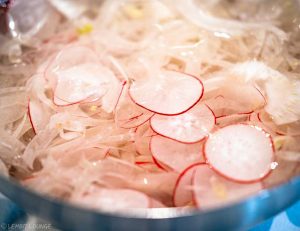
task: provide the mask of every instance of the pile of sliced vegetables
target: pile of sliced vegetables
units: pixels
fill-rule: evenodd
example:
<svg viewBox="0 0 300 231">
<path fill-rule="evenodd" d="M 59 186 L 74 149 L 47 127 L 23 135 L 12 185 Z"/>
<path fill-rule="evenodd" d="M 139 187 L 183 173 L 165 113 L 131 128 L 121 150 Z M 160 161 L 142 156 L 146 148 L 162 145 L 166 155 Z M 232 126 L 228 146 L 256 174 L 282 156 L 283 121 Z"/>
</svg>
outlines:
<svg viewBox="0 0 300 231">
<path fill-rule="evenodd" d="M 279 64 L 269 58 L 275 56 L 270 46 L 283 43 L 286 38 L 285 32 L 273 25 L 239 22 L 235 20 L 218 19 L 203 12 L 193 10 L 188 16 L 183 11 L 195 8 L 193 1 L 176 1 L 176 8 L 163 1 L 135 3 L 124 1 L 108 1 L 103 4 L 101 14 L 95 19 L 89 19 L 83 15 L 74 23 L 88 22 L 88 30 L 77 35 L 68 31 L 42 42 L 43 46 L 35 53 L 43 58 L 33 62 L 36 66 L 25 87 L 0 88 L 1 126 L 0 171 L 18 178 L 26 186 L 52 196 L 64 199 L 89 208 L 112 211 L 136 208 L 187 207 L 212 208 L 235 202 L 254 194 L 267 187 L 283 182 L 299 172 L 300 154 L 299 142 L 300 138 L 300 83 L 293 71 L 288 72 L 283 63 Z M 266 41 L 268 32 L 273 39 L 273 43 L 261 44 Z M 252 52 L 259 54 L 259 61 L 255 60 Z M 218 30 L 221 22 L 226 22 L 222 30 Z M 256 35 L 250 34 L 254 29 Z"/>
</svg>

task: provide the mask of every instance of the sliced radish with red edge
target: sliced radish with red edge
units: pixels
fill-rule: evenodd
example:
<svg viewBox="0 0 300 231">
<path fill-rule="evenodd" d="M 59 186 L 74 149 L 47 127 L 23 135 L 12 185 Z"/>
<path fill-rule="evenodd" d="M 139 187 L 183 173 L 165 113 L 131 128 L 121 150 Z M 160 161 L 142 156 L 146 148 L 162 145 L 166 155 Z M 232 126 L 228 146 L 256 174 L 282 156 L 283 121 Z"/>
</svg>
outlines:
<svg viewBox="0 0 300 231">
<path fill-rule="evenodd" d="M 204 89 L 201 81 L 195 77 L 184 73 L 172 71 L 162 71 L 157 78 L 151 78 L 140 80 L 133 82 L 129 89 L 130 96 L 136 104 L 148 110 L 159 114 L 168 115 L 177 115 L 183 113 L 187 111 L 195 105 L 202 97 Z"/>
<path fill-rule="evenodd" d="M 137 105 L 127 96 L 125 96 L 118 104 L 116 108 L 115 117 L 116 123 L 117 123 L 119 127 L 124 128 L 130 129 L 131 128 L 135 128 L 147 122 L 154 114 L 151 112 Z"/>
<path fill-rule="evenodd" d="M 150 149 L 152 154 L 155 159 L 161 162 L 176 171 L 180 172 L 188 166 L 194 163 L 203 161 L 202 148 L 203 144 L 202 142 L 191 144 L 184 144 L 158 135 L 152 137 L 150 143 Z"/>
<path fill-rule="evenodd" d="M 145 123 L 136 128 L 134 142 L 137 153 L 141 155 L 151 155 L 150 148 L 150 143 L 151 137 L 155 135 L 155 134 L 152 130 L 149 125 L 149 123 Z"/>
<path fill-rule="evenodd" d="M 97 100 L 102 97 L 107 97 L 111 100 L 118 97 L 119 92 L 120 92 L 118 88 L 120 84 L 118 80 L 111 71 L 100 64 L 92 63 L 88 63 L 75 66 L 65 70 L 57 71 L 58 78 L 56 87 L 54 93 L 54 103 L 59 106 L 66 106 L 72 104 L 79 103 L 83 101 L 91 102 Z M 103 101 L 107 103 L 107 99 Z"/>
<path fill-rule="evenodd" d="M 168 116 L 156 114 L 150 120 L 151 128 L 157 133 L 161 135 L 175 140 L 180 142 L 187 143 L 193 143 L 198 142 L 205 138 L 213 128 L 215 124 L 215 118 L 213 113 L 206 105 L 198 104 L 186 112 L 182 114 L 174 116 Z"/>
<path fill-rule="evenodd" d="M 225 177 L 234 181 L 247 183 L 248 182 L 253 182 L 261 180 L 269 174 L 271 170 L 271 165 L 274 160 L 274 153 L 273 142 L 270 135 L 263 131 L 261 128 L 244 124 L 237 124 L 235 125 L 230 125 L 219 130 L 210 135 L 205 144 L 204 149 L 204 154 L 207 161 L 216 171 Z"/>
<path fill-rule="evenodd" d="M 193 179 L 193 194 L 196 205 L 200 208 L 203 209 L 213 208 L 223 206 L 227 204 L 233 203 L 243 199 L 258 192 L 262 189 L 262 185 L 260 182 L 256 183 L 246 184 L 241 184 L 234 182 L 230 181 L 219 175 L 208 166 L 209 165 L 204 164 L 195 168 Z"/>
<path fill-rule="evenodd" d="M 187 206 L 193 204 L 193 193 L 192 188 L 194 172 L 200 166 L 205 164 L 203 163 L 197 163 L 188 167 L 182 171 L 176 181 L 174 190 L 173 195 L 173 202 L 174 206 L 179 207 Z"/>
</svg>

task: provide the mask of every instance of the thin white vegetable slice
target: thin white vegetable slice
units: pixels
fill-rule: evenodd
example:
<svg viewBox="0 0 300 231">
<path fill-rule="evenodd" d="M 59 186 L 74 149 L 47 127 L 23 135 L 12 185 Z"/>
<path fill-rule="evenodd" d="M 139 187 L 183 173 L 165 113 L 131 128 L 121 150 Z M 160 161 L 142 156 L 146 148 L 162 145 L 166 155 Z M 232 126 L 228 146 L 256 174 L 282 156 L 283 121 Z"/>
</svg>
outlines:
<svg viewBox="0 0 300 231">
<path fill-rule="evenodd" d="M 145 123 L 142 125 L 138 126 L 135 132 L 135 137 L 134 141 L 136 150 L 137 153 L 141 155 L 151 155 L 150 148 L 150 141 L 152 136 L 156 134 L 152 131 L 152 130 L 149 125 L 149 123 Z"/>
<path fill-rule="evenodd" d="M 199 162 L 203 160 L 202 149 L 202 142 L 191 144 L 187 144 L 181 143 L 158 135 L 152 137 L 150 143 L 150 149 L 152 154 L 155 159 L 159 161 L 173 169 L 180 172 L 188 166 L 194 163 Z"/>
<path fill-rule="evenodd" d="M 50 117 L 50 112 L 46 109 L 42 103 L 37 100 L 29 100 L 28 103 L 28 114 L 31 125 L 33 130 L 35 134 L 39 133 L 41 130 L 45 129 L 49 121 Z"/>
<path fill-rule="evenodd" d="M 182 171 L 176 181 L 173 194 L 173 202 L 174 206 L 179 207 L 185 206 L 192 205 L 194 204 L 193 199 L 193 190 L 192 192 L 193 177 L 196 170 L 199 166 L 204 165 L 204 163 L 197 163 L 192 165 L 191 165 Z"/>
<path fill-rule="evenodd" d="M 206 104 L 212 109 L 217 117 L 223 116 L 227 116 L 233 114 L 249 114 L 258 109 L 263 108 L 266 104 L 266 100 L 263 94 L 255 87 L 251 85 L 241 84 L 231 84 L 227 83 L 227 84 L 221 87 L 219 91 L 219 95 L 217 97 L 207 100 Z"/>
<path fill-rule="evenodd" d="M 212 134 L 206 141 L 204 149 L 204 154 L 207 161 L 218 173 L 229 179 L 239 182 L 253 182 L 258 181 L 265 177 L 270 173 L 272 164 L 274 160 L 274 152 L 273 143 L 270 135 L 264 132 L 261 128 L 243 124 L 237 124 L 225 127 Z"/>
<path fill-rule="evenodd" d="M 119 86 L 119 82 L 111 71 L 106 68 L 100 64 L 92 63 L 88 63 L 79 65 L 57 72 L 58 79 L 56 87 L 54 93 L 54 102 L 56 105 L 63 106 L 81 102 L 88 99 L 89 103 L 91 101 L 97 100 L 105 95 L 110 94 L 109 91 L 119 93 L 118 86 Z"/>
<path fill-rule="evenodd" d="M 56 56 L 51 57 L 46 68 L 45 67 L 45 71 L 44 75 L 50 86 L 55 86 L 58 78 L 58 72 L 61 71 L 66 70 L 75 66 L 76 66 L 88 63 L 95 63 L 99 62 L 99 60 L 96 54 L 89 48 L 85 46 L 69 46 L 59 51 Z"/>
<path fill-rule="evenodd" d="M 129 94 L 132 99 L 136 104 L 153 112 L 164 115 L 177 115 L 183 113 L 187 111 L 195 105 L 202 97 L 204 88 L 202 82 L 195 77 L 184 73 L 172 71 L 162 71 L 158 78 L 150 78 L 136 81 L 130 86 L 129 90 Z"/>
<path fill-rule="evenodd" d="M 258 192 L 262 189 L 262 185 L 260 182 L 248 184 L 242 184 L 230 181 L 220 176 L 209 167 L 209 166 L 205 164 L 200 166 L 195 169 L 193 179 L 193 188 L 194 198 L 196 205 L 202 209 L 217 207 L 236 202 L 246 197 L 254 194 Z"/>
<path fill-rule="evenodd" d="M 156 114 L 150 119 L 151 127 L 154 131 L 161 135 L 175 140 L 180 142 L 187 143 L 193 143 L 198 142 L 205 138 L 213 128 L 215 124 L 215 117 L 212 111 L 206 105 L 198 104 L 186 112 L 182 114 L 174 116 L 170 116 L 160 115 Z"/>
<path fill-rule="evenodd" d="M 250 115 L 246 114 L 231 114 L 233 115 L 224 116 L 220 116 L 220 117 L 216 119 L 216 125 L 219 127 L 224 127 L 233 124 L 241 123 L 245 123 L 249 121 Z"/>
<path fill-rule="evenodd" d="M 119 102 L 116 108 L 115 117 L 116 122 L 119 127 L 124 128 L 135 128 L 143 124 L 149 120 L 153 115 L 153 113 L 137 105 L 127 96 L 125 96 L 124 100 L 121 102 Z"/>
<path fill-rule="evenodd" d="M 100 209 L 111 211 L 117 211 L 126 209 L 143 208 L 149 208 L 151 205 L 149 197 L 143 193 L 134 190 L 124 189 L 110 189 L 94 187 L 84 194 L 73 199 L 73 201 L 78 203 L 89 208 Z"/>
</svg>

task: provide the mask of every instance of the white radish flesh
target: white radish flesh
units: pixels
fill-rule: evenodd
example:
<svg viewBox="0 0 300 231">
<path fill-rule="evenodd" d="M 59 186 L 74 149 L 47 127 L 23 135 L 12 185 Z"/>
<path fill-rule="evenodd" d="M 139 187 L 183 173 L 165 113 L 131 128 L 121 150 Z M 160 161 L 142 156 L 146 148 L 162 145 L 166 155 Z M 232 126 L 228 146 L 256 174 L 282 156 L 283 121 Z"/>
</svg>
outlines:
<svg viewBox="0 0 300 231">
<path fill-rule="evenodd" d="M 245 198 L 258 192 L 262 189 L 262 183 L 241 184 L 234 182 L 228 180 L 220 176 L 215 172 L 206 164 L 197 167 L 194 172 L 193 183 L 193 187 L 194 199 L 197 206 L 202 209 L 205 209 L 218 207 L 235 202 Z"/>
<path fill-rule="evenodd" d="M 153 113 L 135 104 L 129 97 L 125 96 L 125 98 L 124 102 L 119 102 L 116 109 L 115 119 L 117 124 L 120 128 L 127 128 L 127 129 L 131 128 L 135 128 L 143 124 L 149 120 L 153 115 Z"/>
<path fill-rule="evenodd" d="M 161 162 L 176 171 L 181 171 L 191 164 L 202 161 L 203 160 L 202 149 L 202 142 L 191 144 L 186 144 L 175 141 L 158 135 L 151 137 L 150 145 L 150 149 L 152 154 L 155 159 Z"/>
<path fill-rule="evenodd" d="M 265 177 L 271 170 L 271 165 L 274 160 L 274 156 L 273 143 L 271 137 L 260 128 L 243 124 L 238 124 L 225 127 L 217 131 L 210 136 L 205 144 L 204 152 L 207 162 L 218 172 L 229 179 L 239 182 L 249 182 L 258 181 Z"/>
<path fill-rule="evenodd" d="M 155 135 L 155 134 L 149 126 L 149 123 L 146 123 L 142 125 L 138 126 L 135 132 L 135 137 L 134 141 L 136 150 L 138 154 L 143 155 L 151 155 L 150 148 L 150 141 L 152 136 Z"/>
<path fill-rule="evenodd" d="M 176 181 L 174 190 L 173 195 L 173 202 L 174 206 L 179 207 L 191 205 L 193 204 L 193 194 L 192 187 L 194 174 L 196 170 L 199 166 L 203 165 L 205 163 L 201 163 L 197 164 L 194 164 L 188 167 L 180 173 L 180 174 Z"/>
<path fill-rule="evenodd" d="M 203 92 L 203 85 L 201 81 L 195 77 L 183 73 L 172 71 L 164 71 L 156 78 L 154 78 L 139 80 L 133 83 L 130 87 L 129 92 L 130 96 L 136 104 L 148 110 L 159 114 L 168 115 L 177 115 L 187 111 L 191 108 L 202 98 Z"/>
<path fill-rule="evenodd" d="M 81 102 L 81 101 L 89 99 L 88 101 L 92 101 L 97 100 L 102 97 L 110 91 L 116 92 L 116 94 L 119 93 L 118 88 L 119 82 L 111 71 L 102 66 L 101 64 L 88 63 L 86 64 L 82 64 L 65 70 L 57 71 L 58 79 L 54 94 L 54 103 L 61 106 L 68 105 Z"/>
<path fill-rule="evenodd" d="M 154 115 L 150 120 L 151 126 L 154 131 L 161 135 L 175 140 L 180 142 L 187 143 L 193 143 L 198 142 L 205 138 L 213 128 L 215 124 L 215 118 L 213 113 L 206 105 L 198 104 L 192 108 L 188 111 L 182 114 L 176 116 Z"/>
</svg>

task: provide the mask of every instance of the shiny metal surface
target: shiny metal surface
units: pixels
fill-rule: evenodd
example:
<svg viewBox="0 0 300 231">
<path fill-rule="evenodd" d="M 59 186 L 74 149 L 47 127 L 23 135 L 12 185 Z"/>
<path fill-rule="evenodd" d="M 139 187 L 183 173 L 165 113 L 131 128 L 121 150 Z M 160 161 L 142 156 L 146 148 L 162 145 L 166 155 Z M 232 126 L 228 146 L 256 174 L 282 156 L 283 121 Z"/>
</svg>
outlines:
<svg viewBox="0 0 300 231">
<path fill-rule="evenodd" d="M 183 230 L 187 231 L 192 230 L 245 230 L 257 224 L 283 210 L 295 202 L 300 199 L 300 175 L 286 183 L 277 187 L 263 191 L 257 195 L 239 203 L 225 207 L 208 211 L 189 211 L 173 209 L 157 209 L 138 211 L 132 215 L 102 213 L 81 208 L 63 202 L 39 195 L 24 188 L 16 182 L 0 177 L 0 191 L 9 198 L 28 212 L 38 216 L 47 220 L 60 229 L 73 231 L 86 230 L 126 230 L 130 231 L 163 230 Z"/>
</svg>

